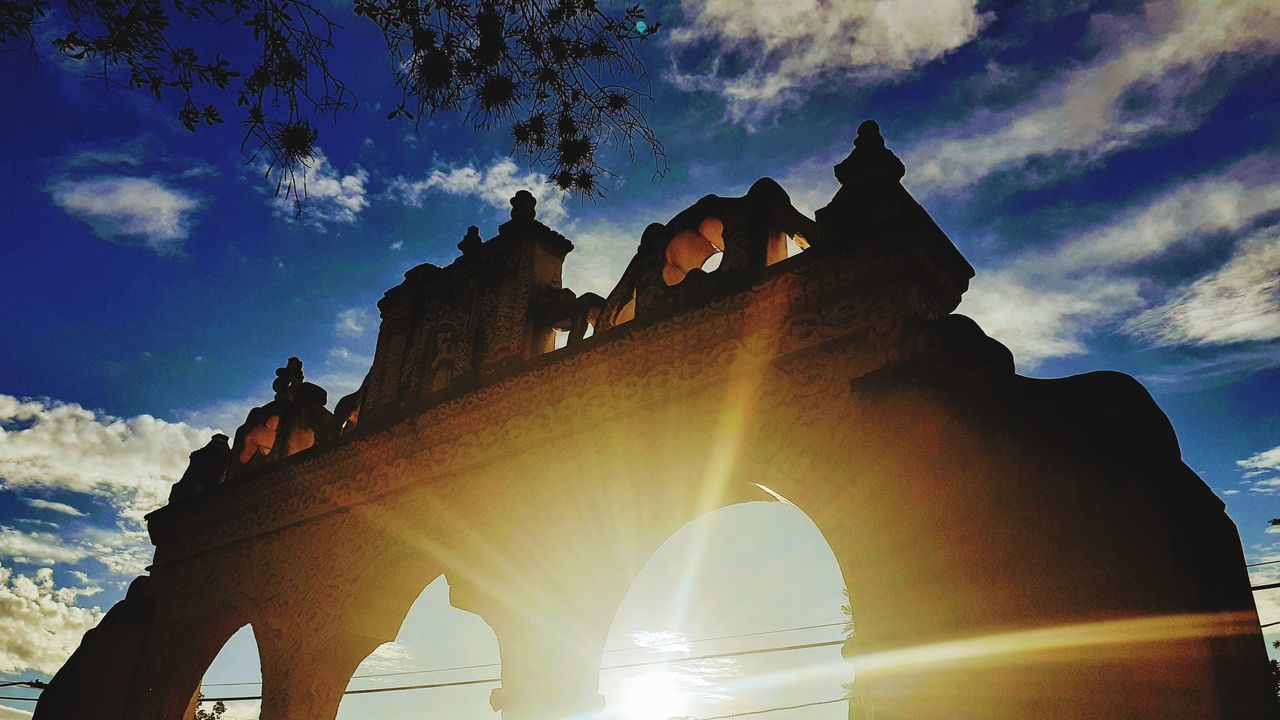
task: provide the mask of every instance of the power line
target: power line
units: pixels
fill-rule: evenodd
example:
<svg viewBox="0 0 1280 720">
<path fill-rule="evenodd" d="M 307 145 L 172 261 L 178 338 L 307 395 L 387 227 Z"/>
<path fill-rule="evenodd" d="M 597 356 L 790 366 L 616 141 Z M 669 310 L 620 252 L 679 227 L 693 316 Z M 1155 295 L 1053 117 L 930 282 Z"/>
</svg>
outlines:
<svg viewBox="0 0 1280 720">
<path fill-rule="evenodd" d="M 481 679 L 443 683 L 439 683 L 364 689 L 343 691 L 342 695 L 350 695 L 371 694 L 407 690 L 444 688 L 496 683 L 500 682 L 499 678 Z M 230 702 L 235 701 L 258 700 L 262 699 L 263 695 L 254 695 L 250 696 L 243 696 L 212 698 L 201 698 L 196 701 L 200 703 L 211 702 Z"/>
<path fill-rule="evenodd" d="M 1254 563 L 1245 565 L 1247 567 L 1254 567 L 1271 564 L 1280 563 L 1280 559 L 1276 559 L 1278 560 L 1273 560 Z"/>
<path fill-rule="evenodd" d="M 822 624 L 720 636 L 672 642 L 648 646 L 638 646 L 606 650 L 605 653 L 633 652 L 637 650 L 652 650 L 701 643 L 817 629 L 844 626 L 846 622 L 835 622 Z M 415 670 L 353 675 L 351 680 L 435 673 L 500 667 L 501 663 L 486 663 L 486 664 Z M 205 687 L 260 686 L 262 681 L 244 682 L 210 683 L 201 685 Z"/>
<path fill-rule="evenodd" d="M 679 720 L 728 720 L 739 717 L 758 715 L 788 710 L 798 709 L 833 704 L 843 702 L 848 702 L 848 698 L 842 698 L 820 701 L 787 706 L 782 706 L 751 711 L 739 712 L 728 715 L 724 715 L 704 717 L 696 717 L 682 718 Z"/>
<path fill-rule="evenodd" d="M 697 656 L 646 661 L 601 667 L 601 671 L 607 671 L 715 659 L 777 653 L 843 645 L 845 640 L 837 640 L 825 642 L 763 648 L 753 650 L 719 653 Z M 462 681 L 352 690 L 343 691 L 342 695 L 357 695 L 421 689 L 431 689 L 497 683 L 501 682 L 501 678 L 486 678 Z M 237 701 L 262 699 L 261 695 L 213 698 L 201 698 L 198 702 Z"/>
</svg>

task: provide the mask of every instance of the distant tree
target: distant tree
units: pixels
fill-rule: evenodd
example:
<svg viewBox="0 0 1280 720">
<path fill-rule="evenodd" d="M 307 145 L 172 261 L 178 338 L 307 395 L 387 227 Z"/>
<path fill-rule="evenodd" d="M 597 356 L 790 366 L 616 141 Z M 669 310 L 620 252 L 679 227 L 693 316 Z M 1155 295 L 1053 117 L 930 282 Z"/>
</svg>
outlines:
<svg viewBox="0 0 1280 720">
<path fill-rule="evenodd" d="M 662 172 L 663 149 L 638 105 L 646 94 L 629 83 L 644 76 L 634 49 L 660 27 L 646 24 L 644 9 L 635 5 L 616 17 L 605 13 L 591 0 L 353 0 L 353 13 L 374 23 L 383 35 L 400 94 L 387 120 L 402 118 L 419 126 L 423 118 L 443 111 L 460 112 L 477 132 L 509 124 L 516 153 L 548 168 L 552 181 L 562 189 L 595 195 L 599 176 L 609 171 L 597 160 L 602 144 L 611 143 L 633 153 L 636 138 L 647 144 Z M 52 47 L 67 58 L 84 62 L 106 85 L 146 91 L 160 99 L 168 93 L 181 99 L 176 117 L 188 131 L 223 123 L 223 110 L 232 96 L 245 131 L 241 147 L 252 163 L 263 156 L 267 175 L 277 179 L 277 193 L 300 200 L 294 173 L 314 155 L 319 132 L 311 120 L 353 107 L 356 98 L 329 60 L 339 26 L 318 0 L 0 0 L 0 50 L 24 47 L 39 56 L 35 30 L 41 23 L 56 18 Z M 236 51 L 251 39 L 252 52 Z"/>
<path fill-rule="evenodd" d="M 207 711 L 202 705 L 198 704 L 193 720 L 220 720 L 227 709 L 225 705 L 222 701 L 215 701 Z M 203 700 L 204 696 L 202 692 L 199 699 Z"/>
</svg>

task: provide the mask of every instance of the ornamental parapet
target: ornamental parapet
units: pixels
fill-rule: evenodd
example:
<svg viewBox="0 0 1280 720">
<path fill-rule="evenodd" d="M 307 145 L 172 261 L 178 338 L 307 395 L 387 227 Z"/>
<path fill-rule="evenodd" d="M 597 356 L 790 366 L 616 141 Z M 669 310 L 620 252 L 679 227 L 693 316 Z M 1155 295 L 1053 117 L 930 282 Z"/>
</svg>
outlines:
<svg viewBox="0 0 1280 720">
<path fill-rule="evenodd" d="M 488 241 L 472 226 L 458 246 L 462 254 L 447 266 L 418 265 L 378 303 L 382 320 L 372 366 L 360 389 L 327 411 L 325 390 L 305 381 L 297 357 L 277 371 L 276 400 L 253 410 L 230 444 L 224 435 L 192 454 L 191 466 L 173 491 L 169 505 L 147 516 L 158 567 L 239 540 L 367 501 L 492 461 L 517 444 L 547 442 L 571 432 L 589 437 L 591 428 L 617 413 L 715 382 L 734 366 L 783 362 L 787 357 L 839 341 L 859 374 L 918 358 L 1012 373 L 1012 356 L 964 317 L 952 315 L 974 270 L 901 184 L 902 164 L 885 146 L 876 124 L 863 122 L 852 154 L 835 168 L 842 188 L 812 219 L 794 208 L 783 187 L 763 177 L 743 197 L 706 196 L 667 222 L 648 226 L 622 276 L 606 298 L 561 287 L 561 266 L 573 244 L 535 218 L 536 199 L 525 190 L 513 196 L 511 219 Z M 557 332 L 567 341 L 557 349 Z"/>
</svg>

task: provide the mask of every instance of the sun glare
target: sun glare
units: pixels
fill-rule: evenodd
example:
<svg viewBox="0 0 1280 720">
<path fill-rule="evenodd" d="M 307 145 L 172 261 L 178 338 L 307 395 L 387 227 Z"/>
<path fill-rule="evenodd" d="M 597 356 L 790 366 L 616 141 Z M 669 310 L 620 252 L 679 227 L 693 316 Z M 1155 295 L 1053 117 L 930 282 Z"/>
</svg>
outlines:
<svg viewBox="0 0 1280 720">
<path fill-rule="evenodd" d="M 687 712 L 687 699 L 681 687 L 680 679 L 675 673 L 665 670 L 658 670 L 643 673 L 626 681 L 622 701 L 615 716 L 627 720 L 667 720 L 673 717 L 677 717 Z"/>
</svg>

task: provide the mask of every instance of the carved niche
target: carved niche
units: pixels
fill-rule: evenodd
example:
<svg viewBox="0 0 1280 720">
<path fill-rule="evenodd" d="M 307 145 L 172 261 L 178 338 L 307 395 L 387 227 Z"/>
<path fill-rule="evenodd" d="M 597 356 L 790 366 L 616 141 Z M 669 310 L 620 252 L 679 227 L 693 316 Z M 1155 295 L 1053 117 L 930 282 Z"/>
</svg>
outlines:
<svg viewBox="0 0 1280 720">
<path fill-rule="evenodd" d="M 277 369 L 273 388 L 276 394 L 273 401 L 251 410 L 244 424 L 237 430 L 230 454 L 226 478 L 231 479 L 261 465 L 277 461 L 318 444 L 327 444 L 337 437 L 340 428 L 333 414 L 326 409 L 327 393 L 323 388 L 303 380 L 302 361 L 292 356 L 283 368 Z"/>
<path fill-rule="evenodd" d="M 462 254 L 446 267 L 423 263 L 407 272 L 404 282 L 387 292 L 379 304 L 382 319 L 373 364 L 357 399 L 344 403 L 340 417 L 346 429 L 354 428 L 355 422 L 399 417 L 405 408 L 436 394 L 515 367 L 554 348 L 555 331 L 560 328 L 582 336 L 604 300 L 589 294 L 579 297 L 561 287 L 561 269 L 565 257 L 574 247 L 567 239 L 536 219 L 536 198 L 523 189 L 511 199 L 511 220 L 501 225 L 497 236 L 485 241 L 473 225 L 458 246 Z"/>
</svg>

